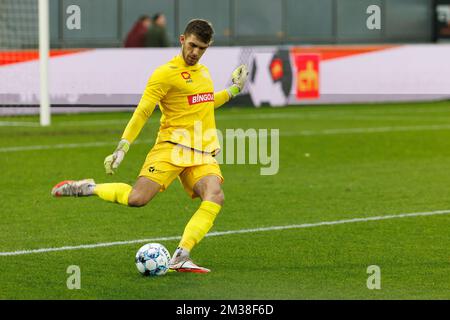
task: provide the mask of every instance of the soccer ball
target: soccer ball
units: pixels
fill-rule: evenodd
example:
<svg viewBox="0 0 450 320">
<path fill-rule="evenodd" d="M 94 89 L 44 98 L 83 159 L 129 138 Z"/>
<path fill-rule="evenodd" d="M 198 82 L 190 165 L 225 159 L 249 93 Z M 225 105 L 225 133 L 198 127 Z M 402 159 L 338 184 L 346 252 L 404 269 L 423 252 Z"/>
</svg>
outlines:
<svg viewBox="0 0 450 320">
<path fill-rule="evenodd" d="M 140 273 L 147 276 L 159 276 L 163 275 L 168 271 L 170 259 L 171 259 L 169 251 L 161 244 L 157 243 L 151 243 L 143 245 L 137 252 L 135 259 L 136 266 Z"/>
</svg>

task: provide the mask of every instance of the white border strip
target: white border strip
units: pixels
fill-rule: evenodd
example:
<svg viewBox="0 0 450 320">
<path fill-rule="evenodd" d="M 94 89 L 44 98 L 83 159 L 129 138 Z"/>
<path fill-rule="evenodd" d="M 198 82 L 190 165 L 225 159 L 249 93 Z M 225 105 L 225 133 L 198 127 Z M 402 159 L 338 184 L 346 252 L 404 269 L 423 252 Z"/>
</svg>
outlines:
<svg viewBox="0 0 450 320">
<path fill-rule="evenodd" d="M 424 212 L 379 216 L 360 218 L 356 218 L 331 221 L 326 221 L 314 223 L 298 224 L 282 226 L 275 226 L 259 228 L 246 229 L 225 231 L 213 232 L 206 235 L 208 237 L 212 237 L 236 234 L 242 234 L 262 232 L 282 230 L 308 228 L 344 224 L 360 222 L 376 221 L 412 217 L 440 215 L 450 214 L 450 210 L 440 210 L 438 211 Z M 172 236 L 168 237 L 162 237 L 143 239 L 111 242 L 91 244 L 86 245 L 68 246 L 52 248 L 45 248 L 7 252 L 0 252 L 0 256 L 13 256 L 40 253 L 64 251 L 105 247 L 151 242 L 164 241 L 180 240 L 181 236 Z"/>
</svg>

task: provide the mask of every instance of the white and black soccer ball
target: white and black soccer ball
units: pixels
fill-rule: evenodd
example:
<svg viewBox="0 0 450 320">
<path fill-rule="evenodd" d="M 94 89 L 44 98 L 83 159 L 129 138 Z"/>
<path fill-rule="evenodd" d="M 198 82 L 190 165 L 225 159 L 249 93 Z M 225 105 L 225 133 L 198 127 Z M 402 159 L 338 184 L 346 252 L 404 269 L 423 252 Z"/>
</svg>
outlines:
<svg viewBox="0 0 450 320">
<path fill-rule="evenodd" d="M 171 257 L 169 252 L 162 244 L 156 243 L 150 243 L 144 245 L 137 251 L 135 259 L 136 266 L 140 273 L 147 276 L 160 276 L 165 274 L 168 270 Z"/>
</svg>

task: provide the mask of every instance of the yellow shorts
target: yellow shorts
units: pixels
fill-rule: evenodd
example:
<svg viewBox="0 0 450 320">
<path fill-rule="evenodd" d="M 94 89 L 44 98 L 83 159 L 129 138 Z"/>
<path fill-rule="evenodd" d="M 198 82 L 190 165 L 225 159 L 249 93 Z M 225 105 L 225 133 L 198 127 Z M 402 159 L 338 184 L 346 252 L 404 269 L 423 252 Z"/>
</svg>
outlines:
<svg viewBox="0 0 450 320">
<path fill-rule="evenodd" d="M 197 197 L 193 189 L 195 184 L 202 178 L 209 175 L 213 175 L 218 176 L 222 184 L 224 179 L 221 173 L 220 168 L 215 158 L 209 154 L 193 150 L 189 148 L 167 142 L 159 142 L 151 149 L 147 156 L 139 175 L 141 177 L 146 177 L 155 182 L 161 185 L 161 192 L 168 188 L 174 179 L 178 177 L 187 193 L 193 198 Z"/>
</svg>

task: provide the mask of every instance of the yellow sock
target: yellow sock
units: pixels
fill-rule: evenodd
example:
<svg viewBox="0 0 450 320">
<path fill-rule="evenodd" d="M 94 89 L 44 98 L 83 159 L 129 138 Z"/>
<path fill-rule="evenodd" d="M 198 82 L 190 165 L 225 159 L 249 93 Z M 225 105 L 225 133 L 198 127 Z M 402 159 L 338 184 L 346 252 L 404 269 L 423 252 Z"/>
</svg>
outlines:
<svg viewBox="0 0 450 320">
<path fill-rule="evenodd" d="M 124 205 L 128 205 L 128 197 L 132 189 L 130 185 L 123 183 L 106 183 L 104 184 L 97 184 L 94 190 L 94 194 L 103 199 L 107 201 L 119 203 Z"/>
<path fill-rule="evenodd" d="M 213 223 L 217 215 L 221 211 L 221 206 L 213 202 L 207 201 L 203 201 L 198 209 L 192 217 L 186 226 L 181 240 L 179 246 L 180 247 L 186 250 L 191 251 L 194 246 L 201 241 L 213 225 Z"/>
</svg>

